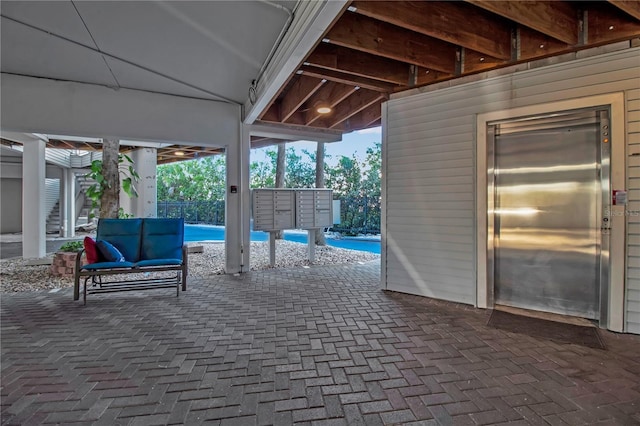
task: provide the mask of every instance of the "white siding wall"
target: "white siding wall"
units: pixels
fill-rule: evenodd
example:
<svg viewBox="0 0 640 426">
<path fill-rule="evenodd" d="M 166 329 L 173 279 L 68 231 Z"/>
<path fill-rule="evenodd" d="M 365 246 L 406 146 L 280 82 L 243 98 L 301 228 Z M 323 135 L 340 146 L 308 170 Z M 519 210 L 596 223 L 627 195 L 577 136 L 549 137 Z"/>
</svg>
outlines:
<svg viewBox="0 0 640 426">
<path fill-rule="evenodd" d="M 627 265 L 626 300 L 626 331 L 634 333 L 640 333 L 640 215 L 629 215 L 627 228 L 628 232 L 627 239 Z M 627 176 L 628 182 L 629 211 L 640 211 L 640 84 L 639 88 L 626 91 L 627 115 L 627 162 L 628 172 Z"/>
<path fill-rule="evenodd" d="M 70 168 L 70 155 L 71 151 L 70 150 L 51 148 L 47 148 L 45 151 L 45 159 L 47 163 L 54 164 L 61 167 Z"/>
<path fill-rule="evenodd" d="M 637 100 L 632 104 L 638 109 L 640 49 L 635 48 L 533 69 L 450 87 L 418 89 L 425 93 L 396 94 L 386 105 L 386 119 L 383 123 L 386 147 L 384 159 L 386 237 L 383 249 L 383 288 L 471 304 L 476 302 L 475 152 L 476 114 L 569 99 L 623 91 Z M 629 303 L 629 309 L 640 313 L 640 220 L 638 220 L 636 240 L 636 280 L 629 288 L 633 288 L 634 303 Z M 640 132 L 640 112 L 635 112 L 635 123 L 629 122 L 628 131 Z M 629 312 L 628 317 L 634 316 L 640 326 L 640 314 Z M 634 195 L 640 204 L 640 182 Z M 640 134 L 635 134 L 634 138 L 640 152 Z M 640 155 L 636 161 L 640 171 Z"/>
<path fill-rule="evenodd" d="M 46 196 L 45 201 L 45 209 L 46 217 L 48 217 L 58 201 L 60 197 L 60 179 L 45 178 L 45 192 Z"/>
</svg>

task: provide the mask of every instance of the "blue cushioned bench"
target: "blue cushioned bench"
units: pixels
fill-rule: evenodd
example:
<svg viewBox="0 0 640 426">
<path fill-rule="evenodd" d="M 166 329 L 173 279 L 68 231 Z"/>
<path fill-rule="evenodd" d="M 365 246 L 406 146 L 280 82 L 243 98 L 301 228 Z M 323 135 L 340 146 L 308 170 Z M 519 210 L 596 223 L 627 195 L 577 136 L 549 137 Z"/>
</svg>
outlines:
<svg viewBox="0 0 640 426">
<path fill-rule="evenodd" d="M 84 278 L 84 303 L 86 304 L 87 294 L 134 290 L 165 288 L 175 288 L 178 296 L 182 284 L 182 290 L 186 291 L 187 266 L 188 262 L 187 248 L 184 244 L 184 219 L 134 218 L 136 219 L 100 219 L 97 228 L 97 241 L 103 240 L 110 243 L 124 255 L 124 262 L 104 262 L 82 265 L 83 250 L 77 255 L 75 268 L 74 301 L 79 299 L 81 278 Z M 147 273 L 165 272 L 176 271 L 169 277 L 154 277 Z M 124 279 L 113 281 L 103 281 L 103 276 L 122 275 Z M 127 274 L 139 274 L 129 279 L 125 279 Z"/>
</svg>

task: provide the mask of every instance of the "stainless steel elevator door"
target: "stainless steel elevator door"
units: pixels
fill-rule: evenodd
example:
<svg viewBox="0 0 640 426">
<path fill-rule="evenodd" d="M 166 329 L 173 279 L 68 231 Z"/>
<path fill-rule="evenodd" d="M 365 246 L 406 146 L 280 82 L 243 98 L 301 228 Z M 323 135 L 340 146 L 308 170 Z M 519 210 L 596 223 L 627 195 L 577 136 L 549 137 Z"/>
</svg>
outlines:
<svg viewBox="0 0 640 426">
<path fill-rule="evenodd" d="M 602 193 L 599 174 L 599 136 L 600 128 L 596 112 L 592 110 L 585 119 L 585 112 L 559 123 L 545 124 L 544 120 L 526 124 L 521 131 L 509 124 L 496 125 L 494 152 L 494 291 L 495 303 L 499 304 L 595 319 L 599 314 L 600 216 L 600 198 Z"/>
</svg>

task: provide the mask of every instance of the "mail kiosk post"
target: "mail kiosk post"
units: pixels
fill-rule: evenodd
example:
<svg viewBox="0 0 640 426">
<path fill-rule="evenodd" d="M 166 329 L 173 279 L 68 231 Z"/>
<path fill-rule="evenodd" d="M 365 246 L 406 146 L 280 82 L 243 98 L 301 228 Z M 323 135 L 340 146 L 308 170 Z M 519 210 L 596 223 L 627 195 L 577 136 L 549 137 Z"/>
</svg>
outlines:
<svg viewBox="0 0 640 426">
<path fill-rule="evenodd" d="M 332 205 L 332 189 L 282 189 L 261 188 L 253 190 L 253 230 L 269 232 L 270 265 L 275 266 L 275 232 L 288 229 L 304 229 L 308 231 L 309 262 L 315 262 L 315 232 L 319 229 L 332 226 L 333 216 Z"/>
</svg>

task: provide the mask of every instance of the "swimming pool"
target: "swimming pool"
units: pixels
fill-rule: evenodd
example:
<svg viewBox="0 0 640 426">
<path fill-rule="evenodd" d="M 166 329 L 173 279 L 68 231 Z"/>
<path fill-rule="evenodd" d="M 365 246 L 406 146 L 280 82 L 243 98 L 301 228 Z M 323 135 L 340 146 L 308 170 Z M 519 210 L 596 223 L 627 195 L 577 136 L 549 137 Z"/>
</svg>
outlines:
<svg viewBox="0 0 640 426">
<path fill-rule="evenodd" d="M 205 225 L 185 224 L 185 242 L 212 241 L 224 241 L 225 232 L 224 227 L 218 226 Z M 367 239 L 346 237 L 341 239 L 329 238 L 326 239 L 328 245 L 340 248 L 371 252 L 379 254 L 381 245 L 380 241 L 375 239 Z M 290 241 L 303 243 L 307 243 L 307 234 L 298 231 L 292 232 L 285 231 L 284 235 L 284 239 Z M 259 231 L 251 231 L 250 236 L 251 241 L 268 241 L 269 237 L 268 233 Z"/>
</svg>

